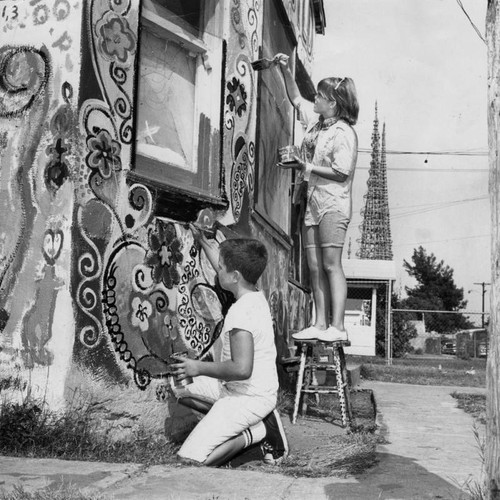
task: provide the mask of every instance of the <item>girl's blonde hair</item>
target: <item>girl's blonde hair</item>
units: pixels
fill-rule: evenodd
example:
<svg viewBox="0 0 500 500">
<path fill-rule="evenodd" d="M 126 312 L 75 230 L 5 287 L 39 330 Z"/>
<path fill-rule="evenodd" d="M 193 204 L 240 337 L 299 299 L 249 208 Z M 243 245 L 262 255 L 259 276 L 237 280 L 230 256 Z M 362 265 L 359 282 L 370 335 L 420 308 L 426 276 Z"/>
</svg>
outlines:
<svg viewBox="0 0 500 500">
<path fill-rule="evenodd" d="M 329 77 L 320 81 L 318 85 L 318 92 L 322 94 L 328 99 L 337 103 L 337 111 L 336 116 L 340 119 L 344 120 L 351 125 L 356 124 L 359 112 L 359 104 L 358 104 L 356 88 L 352 79 L 348 77 L 341 78 L 337 77 Z"/>
</svg>

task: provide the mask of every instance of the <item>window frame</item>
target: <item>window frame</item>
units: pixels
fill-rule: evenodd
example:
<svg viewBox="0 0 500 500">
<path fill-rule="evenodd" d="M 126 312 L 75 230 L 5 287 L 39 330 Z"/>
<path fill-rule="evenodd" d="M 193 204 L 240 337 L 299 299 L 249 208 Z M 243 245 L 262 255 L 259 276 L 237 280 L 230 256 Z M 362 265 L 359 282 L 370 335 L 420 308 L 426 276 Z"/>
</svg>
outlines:
<svg viewBox="0 0 500 500">
<path fill-rule="evenodd" d="M 263 141 L 267 133 L 260 126 L 256 131 L 256 145 L 255 194 L 252 210 L 285 241 L 290 243 L 291 219 L 291 188 L 282 196 L 282 200 L 286 205 L 286 220 L 282 224 L 273 218 L 273 211 L 278 210 L 278 206 L 267 206 L 264 189 L 267 180 L 266 175 L 274 175 L 279 176 L 281 182 L 290 186 L 291 172 L 283 170 L 276 170 L 275 166 L 278 161 L 277 152 L 281 143 L 276 143 L 276 147 L 270 152 L 266 153 Z M 288 15 L 281 0 L 269 0 L 264 6 L 264 14 L 268 24 L 264 26 L 262 36 L 261 58 L 266 53 L 285 52 L 294 60 L 297 44 L 297 40 L 292 28 L 288 21 Z M 272 90 L 272 80 L 281 78 L 267 73 L 260 72 L 258 76 L 257 115 L 257 123 L 264 117 L 269 121 L 263 101 L 263 92 L 272 91 L 266 95 L 273 97 Z M 287 103 L 288 109 L 282 113 L 287 120 L 290 133 L 289 141 L 293 140 L 295 123 L 293 106 Z M 282 38 L 266 38 L 267 30 L 271 31 L 271 19 L 279 22 Z M 267 173 L 271 168 L 275 171 Z M 269 87 L 266 82 L 270 83 Z"/>
<path fill-rule="evenodd" d="M 142 0 L 139 21 L 139 49 L 136 67 L 135 100 L 136 105 L 135 126 L 137 132 L 139 100 L 138 85 L 141 67 L 140 50 L 143 30 L 147 30 L 155 36 L 181 44 L 196 56 L 196 68 L 194 84 L 194 114 L 192 162 L 195 167 L 193 172 L 176 165 L 147 156 L 140 152 L 134 141 L 132 168 L 128 176 L 129 183 L 139 182 L 148 186 L 156 197 L 156 214 L 184 221 L 194 220 L 199 210 L 206 207 L 217 209 L 228 208 L 228 202 L 224 187 L 224 176 L 222 154 L 223 77 L 225 53 L 225 44 L 222 38 L 222 18 L 223 10 L 219 0 L 202 0 L 203 10 L 199 36 L 168 18 L 171 12 L 153 0 Z M 210 99 L 204 99 L 205 92 L 217 97 Z"/>
</svg>

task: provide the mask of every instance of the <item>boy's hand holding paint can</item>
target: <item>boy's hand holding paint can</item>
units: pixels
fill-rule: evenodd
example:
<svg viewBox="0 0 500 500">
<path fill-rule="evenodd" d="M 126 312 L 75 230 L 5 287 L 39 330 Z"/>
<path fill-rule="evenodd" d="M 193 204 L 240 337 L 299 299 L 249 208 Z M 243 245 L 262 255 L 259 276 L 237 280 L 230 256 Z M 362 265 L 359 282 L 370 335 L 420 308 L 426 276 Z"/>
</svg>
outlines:
<svg viewBox="0 0 500 500">
<path fill-rule="evenodd" d="M 185 373 L 185 369 L 183 368 L 182 363 L 183 359 L 188 358 L 188 352 L 179 352 L 177 353 L 172 353 L 169 358 L 169 359 L 172 364 L 172 373 L 175 387 L 181 388 L 187 386 L 193 382 L 193 378 Z"/>
</svg>

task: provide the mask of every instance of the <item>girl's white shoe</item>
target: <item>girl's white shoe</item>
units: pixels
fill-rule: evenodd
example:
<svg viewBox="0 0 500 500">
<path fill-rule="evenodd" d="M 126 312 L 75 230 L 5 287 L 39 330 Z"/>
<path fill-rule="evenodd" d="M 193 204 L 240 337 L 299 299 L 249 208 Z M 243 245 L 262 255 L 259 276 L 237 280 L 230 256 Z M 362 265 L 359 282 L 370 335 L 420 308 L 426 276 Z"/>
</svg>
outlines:
<svg viewBox="0 0 500 500">
<path fill-rule="evenodd" d="M 348 335 L 346 330 L 342 331 L 332 325 L 325 330 L 323 331 L 320 330 L 317 339 L 321 341 L 327 342 L 346 341 L 348 340 Z"/>
<path fill-rule="evenodd" d="M 316 340 L 320 337 L 318 337 L 323 331 L 314 326 L 311 326 L 307 328 L 294 334 L 292 334 L 292 338 L 295 340 Z"/>
</svg>

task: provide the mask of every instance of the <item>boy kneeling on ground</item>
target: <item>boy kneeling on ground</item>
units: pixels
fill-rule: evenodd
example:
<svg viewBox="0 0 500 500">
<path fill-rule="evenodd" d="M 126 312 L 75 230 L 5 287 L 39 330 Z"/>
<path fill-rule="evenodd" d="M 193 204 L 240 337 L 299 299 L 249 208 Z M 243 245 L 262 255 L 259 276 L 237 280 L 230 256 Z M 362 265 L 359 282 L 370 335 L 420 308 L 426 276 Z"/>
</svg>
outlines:
<svg viewBox="0 0 500 500">
<path fill-rule="evenodd" d="M 244 238 L 224 240 L 220 245 L 217 269 L 217 275 L 220 286 L 234 295 L 235 301 L 228 310 L 221 334 L 222 349 L 220 361 L 206 361 L 181 358 L 171 368 L 178 381 L 194 376 L 194 382 L 180 389 L 172 387 L 177 398 L 190 397 L 211 403 L 211 408 L 190 434 L 178 452 L 180 458 L 210 466 L 217 466 L 226 462 L 238 452 L 252 444 L 261 442 L 265 463 L 278 464 L 288 455 L 288 445 L 280 417 L 276 409 L 278 385 L 273 325 L 268 303 L 263 293 L 257 289 L 256 284 L 267 264 L 267 249 L 259 240 Z M 203 247 L 207 248 L 208 242 L 202 235 L 194 233 Z"/>
</svg>

